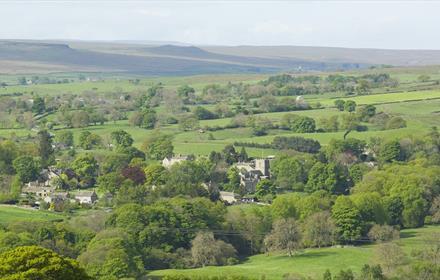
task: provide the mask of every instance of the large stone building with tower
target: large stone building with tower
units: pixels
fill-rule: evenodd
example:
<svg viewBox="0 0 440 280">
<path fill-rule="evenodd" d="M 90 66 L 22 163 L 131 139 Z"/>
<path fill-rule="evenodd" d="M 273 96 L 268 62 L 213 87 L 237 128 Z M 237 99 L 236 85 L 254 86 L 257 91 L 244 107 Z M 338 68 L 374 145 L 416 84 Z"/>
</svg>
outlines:
<svg viewBox="0 0 440 280">
<path fill-rule="evenodd" d="M 252 193 L 256 191 L 256 186 L 260 180 L 270 178 L 270 164 L 271 158 L 265 158 L 261 159 L 255 159 L 250 162 L 242 162 L 237 164 L 236 166 L 239 171 L 240 177 L 240 183 L 244 188 L 247 193 Z"/>
</svg>

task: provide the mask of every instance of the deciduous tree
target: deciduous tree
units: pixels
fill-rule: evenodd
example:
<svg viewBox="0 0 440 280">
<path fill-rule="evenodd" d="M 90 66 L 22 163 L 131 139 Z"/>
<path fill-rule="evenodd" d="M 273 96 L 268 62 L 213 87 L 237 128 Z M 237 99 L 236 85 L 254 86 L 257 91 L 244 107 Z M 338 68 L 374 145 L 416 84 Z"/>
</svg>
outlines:
<svg viewBox="0 0 440 280">
<path fill-rule="evenodd" d="M 166 135 L 156 134 L 150 137 L 149 137 L 144 141 L 142 145 L 142 150 L 146 153 L 147 158 L 151 159 L 160 160 L 164 159 L 166 157 L 171 157 L 173 154 L 173 150 L 174 148 L 172 144 L 172 140 L 170 136 Z"/>
<path fill-rule="evenodd" d="M 55 139 L 56 142 L 61 143 L 67 146 L 73 146 L 74 144 L 73 132 L 69 130 L 63 130 L 56 134 Z"/>
<path fill-rule="evenodd" d="M 130 134 L 123 130 L 116 130 L 118 131 L 113 131 L 111 134 L 111 138 L 115 144 L 117 148 L 125 148 L 130 147 L 133 143 L 134 140 L 133 139 Z"/>
<path fill-rule="evenodd" d="M 24 246 L 15 248 L 0 255 L 0 278 L 6 280 L 24 279 L 47 280 L 57 280 L 62 279 L 66 280 L 91 279 L 79 265 L 77 262 L 71 259 L 62 257 L 59 255 L 47 249 L 35 246 Z"/>
<path fill-rule="evenodd" d="M 304 227 L 304 243 L 310 246 L 316 247 L 327 246 L 333 244 L 336 240 L 336 226 L 329 212 L 318 212 L 308 217 L 305 222 Z"/>
<path fill-rule="evenodd" d="M 222 265 L 227 264 L 228 259 L 236 257 L 236 251 L 233 246 L 221 240 L 216 240 L 212 232 L 199 232 L 191 243 L 191 253 L 193 261 L 196 266 L 216 265 Z"/>
<path fill-rule="evenodd" d="M 340 99 L 338 99 L 334 101 L 334 103 L 336 107 L 339 111 L 344 111 L 345 107 L 345 101 Z"/>
<path fill-rule="evenodd" d="M 334 205 L 332 209 L 332 216 L 334 220 L 337 227 L 339 238 L 343 242 L 354 242 L 361 237 L 362 227 L 362 223 L 361 216 L 359 211 L 349 197 L 343 196 L 339 196 L 336 200 Z"/>
<path fill-rule="evenodd" d="M 90 154 L 83 154 L 81 155 L 80 155 L 74 160 L 72 164 L 72 168 L 79 177 L 80 175 L 81 181 L 83 186 L 91 186 L 94 184 L 96 176 L 97 176 L 98 168 L 98 164 L 95 158 Z"/>
<path fill-rule="evenodd" d="M 31 156 L 25 155 L 26 156 L 21 156 L 16 158 L 13 162 L 13 166 L 21 182 L 25 183 L 36 180 L 38 177 L 40 169 L 40 163 L 35 159 Z"/>
<path fill-rule="evenodd" d="M 272 231 L 267 235 L 264 241 L 266 248 L 271 251 L 279 251 L 277 250 L 285 251 L 289 257 L 293 256 L 295 252 L 301 248 L 301 231 L 299 226 L 297 222 L 292 218 L 287 219 L 280 219 L 274 222 Z"/>
<path fill-rule="evenodd" d="M 390 272 L 398 266 L 403 264 L 405 261 L 406 255 L 400 246 L 392 242 L 384 243 L 378 245 L 375 249 L 375 253 L 377 262 L 384 267 L 386 271 Z"/>
</svg>

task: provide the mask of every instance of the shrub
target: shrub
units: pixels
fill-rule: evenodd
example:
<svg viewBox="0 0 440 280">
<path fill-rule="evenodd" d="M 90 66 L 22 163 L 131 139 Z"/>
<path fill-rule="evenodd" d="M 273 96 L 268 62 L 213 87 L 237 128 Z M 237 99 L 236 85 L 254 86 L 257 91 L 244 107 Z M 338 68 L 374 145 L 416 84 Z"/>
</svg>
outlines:
<svg viewBox="0 0 440 280">
<path fill-rule="evenodd" d="M 397 129 L 406 127 L 406 121 L 401 117 L 395 116 L 397 117 L 393 117 L 387 121 L 386 125 L 386 129 Z"/>
<path fill-rule="evenodd" d="M 398 230 L 391 226 L 387 225 L 381 225 L 375 224 L 370 230 L 368 234 L 368 237 L 373 241 L 380 242 L 384 242 L 394 240 L 399 238 L 400 234 Z"/>
<path fill-rule="evenodd" d="M 196 236 L 192 242 L 191 253 L 193 261 L 196 266 L 216 265 L 222 265 L 229 264 L 230 260 L 236 257 L 236 251 L 233 246 L 221 240 L 216 240 L 212 232 L 199 232 Z"/>
</svg>

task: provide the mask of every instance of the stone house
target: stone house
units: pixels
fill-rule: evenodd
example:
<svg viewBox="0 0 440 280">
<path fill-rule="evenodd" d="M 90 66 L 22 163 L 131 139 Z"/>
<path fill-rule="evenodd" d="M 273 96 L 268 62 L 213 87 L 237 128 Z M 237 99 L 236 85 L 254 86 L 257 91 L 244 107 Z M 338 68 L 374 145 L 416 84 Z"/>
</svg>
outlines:
<svg viewBox="0 0 440 280">
<path fill-rule="evenodd" d="M 166 157 L 162 160 L 162 166 L 168 169 L 172 167 L 171 166 L 177 163 L 183 162 L 189 160 L 189 156 L 185 156 L 179 155 L 180 156 Z"/>
<path fill-rule="evenodd" d="M 75 195 L 75 200 L 79 202 L 81 204 L 91 204 L 95 203 L 98 199 L 98 197 L 95 191 L 81 191 Z"/>
<path fill-rule="evenodd" d="M 35 182 L 29 182 L 26 187 L 22 189 L 22 193 L 35 196 L 36 198 L 43 199 L 49 196 L 55 191 L 55 187 L 53 187 L 47 186 L 41 183 Z"/>
</svg>

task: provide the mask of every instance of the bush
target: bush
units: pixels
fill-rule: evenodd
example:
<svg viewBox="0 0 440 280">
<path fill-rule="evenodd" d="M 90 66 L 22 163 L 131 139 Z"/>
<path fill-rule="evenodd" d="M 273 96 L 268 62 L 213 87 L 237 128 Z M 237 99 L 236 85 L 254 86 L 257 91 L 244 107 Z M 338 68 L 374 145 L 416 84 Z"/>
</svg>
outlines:
<svg viewBox="0 0 440 280">
<path fill-rule="evenodd" d="M 401 117 L 395 116 L 397 117 L 393 117 L 387 121 L 386 125 L 386 129 L 397 129 L 406 127 L 406 121 Z"/>
<path fill-rule="evenodd" d="M 171 117 L 166 118 L 166 120 L 165 120 L 167 124 L 177 124 L 178 122 L 178 121 L 175 117 L 169 116 Z"/>
<path fill-rule="evenodd" d="M 292 131 L 299 133 L 311 133 L 315 132 L 316 126 L 315 120 L 312 118 L 304 116 L 300 116 L 294 120 L 291 127 Z"/>
<path fill-rule="evenodd" d="M 425 225 L 429 225 L 433 224 L 433 217 L 429 215 L 425 217 L 424 222 Z"/>
<path fill-rule="evenodd" d="M 229 264 L 230 259 L 235 258 L 236 254 L 235 248 L 231 245 L 221 240 L 216 240 L 212 232 L 199 232 L 196 236 L 192 242 L 191 253 L 193 259 L 194 265 L 198 266 L 215 265 L 222 265 Z"/>
<path fill-rule="evenodd" d="M 375 224 L 370 230 L 368 234 L 368 237 L 373 241 L 380 242 L 384 242 L 394 240 L 399 238 L 400 234 L 398 230 L 391 226 L 387 225 L 381 225 Z"/>
<path fill-rule="evenodd" d="M 197 106 L 194 110 L 194 115 L 200 120 L 202 120 L 215 119 L 219 117 L 216 114 L 201 106 Z"/>
</svg>

